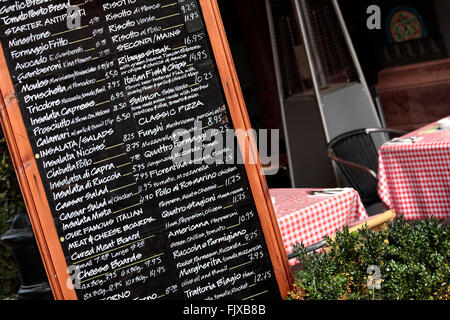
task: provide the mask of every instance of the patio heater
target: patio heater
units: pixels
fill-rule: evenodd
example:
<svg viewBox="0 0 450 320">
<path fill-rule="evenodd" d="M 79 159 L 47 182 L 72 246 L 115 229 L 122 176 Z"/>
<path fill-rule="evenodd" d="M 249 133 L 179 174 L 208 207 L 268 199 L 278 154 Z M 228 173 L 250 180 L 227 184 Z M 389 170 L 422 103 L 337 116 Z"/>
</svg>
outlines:
<svg viewBox="0 0 450 320">
<path fill-rule="evenodd" d="M 286 139 L 291 183 L 293 187 L 328 187 L 347 184 L 326 155 L 326 146 L 334 137 L 351 130 L 370 127 L 379 128 L 384 126 L 381 109 L 371 95 L 347 29 L 337 0 L 266 0 L 266 6 L 282 116 Z"/>
</svg>

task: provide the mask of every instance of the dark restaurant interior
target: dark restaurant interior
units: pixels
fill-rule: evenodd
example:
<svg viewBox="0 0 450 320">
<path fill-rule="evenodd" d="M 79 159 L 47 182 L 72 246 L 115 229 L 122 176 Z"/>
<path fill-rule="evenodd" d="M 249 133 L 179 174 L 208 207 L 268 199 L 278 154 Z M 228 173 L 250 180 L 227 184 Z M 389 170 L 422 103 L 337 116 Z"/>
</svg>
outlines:
<svg viewBox="0 0 450 320">
<path fill-rule="evenodd" d="M 338 1 L 338 5 L 346 28 L 345 35 L 331 0 L 301 1 L 303 16 L 304 31 L 300 26 L 294 3 L 288 0 L 265 1 L 261 0 L 220 0 L 219 5 L 251 122 L 254 129 L 280 129 L 280 165 L 277 175 L 265 177 L 270 188 L 332 187 L 349 185 L 347 179 L 335 168 L 327 154 L 327 145 L 333 137 L 355 129 L 371 127 L 395 129 L 405 133 L 447 116 L 450 112 L 448 97 L 450 86 L 450 5 L 448 1 L 435 0 L 431 2 L 391 0 Z M 389 21 L 398 8 L 407 8 L 418 15 L 422 34 L 406 41 L 393 41 Z M 344 95 L 340 104 L 329 106 L 328 123 L 322 119 L 317 109 L 317 92 L 322 98 L 322 107 L 326 109 L 326 104 L 347 87 L 354 83 L 370 90 L 370 95 L 360 97 Z M 379 29 L 369 29 L 367 24 L 371 14 L 366 11 L 371 4 L 380 7 Z M 308 59 L 301 31 L 308 36 L 312 60 Z M 310 61 L 314 63 L 313 70 L 316 74 L 319 90 L 315 92 L 311 74 Z M 349 119 L 350 125 L 336 116 L 336 112 Z M 363 110 L 356 120 L 351 118 L 352 114 Z M 352 59 L 352 49 L 355 55 Z"/>
</svg>

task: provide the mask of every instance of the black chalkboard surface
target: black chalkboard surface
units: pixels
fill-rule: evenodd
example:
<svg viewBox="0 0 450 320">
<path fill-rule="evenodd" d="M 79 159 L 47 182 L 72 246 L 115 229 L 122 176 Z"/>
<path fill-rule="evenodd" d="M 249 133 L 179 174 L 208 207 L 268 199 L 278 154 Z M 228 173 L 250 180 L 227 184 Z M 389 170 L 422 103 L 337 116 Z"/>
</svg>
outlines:
<svg viewBox="0 0 450 320">
<path fill-rule="evenodd" d="M 38 0 L 34 1 L 5 1 L 1 2 L 1 43 L 20 110 L 51 213 L 70 279 L 77 298 L 81 300 L 98 299 L 279 299 L 281 295 L 244 164 L 226 161 L 240 158 L 239 148 L 214 149 L 215 154 L 226 155 L 222 160 L 208 161 L 208 148 L 212 140 L 208 133 L 224 133 L 234 128 L 200 5 L 196 0 L 97 0 L 93 1 Z M 192 160 L 178 161 L 174 156 L 193 154 Z"/>
</svg>

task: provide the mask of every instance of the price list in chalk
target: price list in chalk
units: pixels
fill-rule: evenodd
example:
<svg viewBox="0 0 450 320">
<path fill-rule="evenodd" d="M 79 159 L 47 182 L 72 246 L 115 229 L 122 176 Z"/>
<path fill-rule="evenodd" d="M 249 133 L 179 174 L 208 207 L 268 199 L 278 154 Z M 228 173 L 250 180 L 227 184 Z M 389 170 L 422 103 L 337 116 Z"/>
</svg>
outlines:
<svg viewBox="0 0 450 320">
<path fill-rule="evenodd" d="M 204 151 L 213 145 L 210 132 L 220 133 L 232 128 L 198 2 L 193 0 L 163 1 L 128 0 L 108 1 L 88 1 L 78 4 L 81 25 L 75 29 L 67 29 L 68 2 L 37 0 L 24 2 L 7 1 L 2 3 L 0 17 L 4 36 L 1 40 L 22 113 L 52 211 L 55 224 L 77 294 L 80 299 L 243 299 L 279 297 L 278 289 L 243 165 L 224 163 L 239 156 L 225 146 L 213 153 L 227 155 L 222 161 L 174 162 L 174 148 L 199 156 L 195 160 L 206 160 L 212 155 Z"/>
</svg>

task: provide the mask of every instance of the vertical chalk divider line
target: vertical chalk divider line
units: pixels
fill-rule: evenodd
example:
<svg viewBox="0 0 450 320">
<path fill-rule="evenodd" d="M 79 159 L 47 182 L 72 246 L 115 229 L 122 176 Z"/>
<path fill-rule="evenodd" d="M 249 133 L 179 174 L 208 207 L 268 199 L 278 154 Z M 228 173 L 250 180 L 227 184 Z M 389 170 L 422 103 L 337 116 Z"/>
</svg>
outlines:
<svg viewBox="0 0 450 320">
<path fill-rule="evenodd" d="M 279 287 L 282 298 L 286 297 L 287 293 L 291 288 L 293 280 L 293 276 L 290 268 L 271 200 L 265 178 L 262 174 L 262 170 L 254 137 L 249 135 L 243 140 L 238 138 L 238 143 L 245 159 L 248 152 L 249 159 L 254 161 L 250 163 L 245 163 L 245 168 L 264 235 L 277 282 Z M 199 0 L 207 31 L 220 77 L 223 87 L 234 129 L 241 129 L 246 130 L 251 128 L 249 119 L 241 89 L 234 64 L 217 2 L 217 0 Z"/>
<path fill-rule="evenodd" d="M 66 284 L 69 275 L 67 271 L 67 264 L 61 247 L 51 211 L 28 136 L 26 128 L 22 117 L 17 98 L 15 98 L 6 106 L 3 94 L 13 93 L 15 91 L 6 62 L 2 46 L 0 45 L 0 89 L 1 93 L 0 118 L 5 138 L 17 176 L 19 184 L 33 230 L 52 291 L 53 295 L 56 300 L 77 300 L 77 296 L 74 289 L 69 288 Z"/>
</svg>

